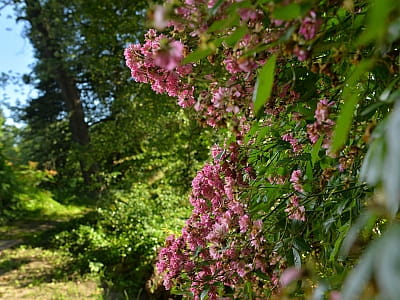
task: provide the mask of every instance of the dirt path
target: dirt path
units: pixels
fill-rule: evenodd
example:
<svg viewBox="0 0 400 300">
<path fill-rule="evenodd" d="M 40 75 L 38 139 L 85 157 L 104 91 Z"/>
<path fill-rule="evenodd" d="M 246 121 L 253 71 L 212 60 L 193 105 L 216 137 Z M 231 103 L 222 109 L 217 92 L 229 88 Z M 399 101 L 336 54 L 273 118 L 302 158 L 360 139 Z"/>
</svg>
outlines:
<svg viewBox="0 0 400 300">
<path fill-rule="evenodd" d="M 35 246 L 30 246 L 27 242 L 28 238 L 52 228 L 55 225 L 46 222 L 28 224 L 14 224 L 8 227 L 4 226 L 0 228 L 0 299 L 16 300 L 23 299 L 57 300 L 102 299 L 103 290 L 100 287 L 99 280 L 95 278 L 83 277 L 75 273 L 71 267 L 73 265 L 72 258 L 62 252 Z"/>
</svg>

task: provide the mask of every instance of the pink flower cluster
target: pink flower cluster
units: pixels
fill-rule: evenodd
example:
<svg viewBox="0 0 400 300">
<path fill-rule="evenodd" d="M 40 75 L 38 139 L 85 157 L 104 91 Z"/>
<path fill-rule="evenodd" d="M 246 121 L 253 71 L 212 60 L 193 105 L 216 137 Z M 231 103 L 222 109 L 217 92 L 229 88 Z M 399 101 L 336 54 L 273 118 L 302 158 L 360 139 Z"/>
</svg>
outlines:
<svg viewBox="0 0 400 300">
<path fill-rule="evenodd" d="M 237 199 L 236 194 L 240 188 L 246 185 L 240 171 L 242 162 L 238 161 L 238 144 L 232 144 L 227 151 L 214 147 L 212 151 L 215 163 L 205 165 L 192 182 L 193 189 L 190 199 L 193 209 L 191 217 L 187 221 L 180 237 L 169 237 L 164 248 L 160 251 L 157 264 L 158 272 L 163 273 L 164 284 L 167 289 L 171 288 L 172 283 L 177 284 L 186 275 L 190 280 L 193 299 L 200 299 L 201 292 L 209 287 L 208 295 L 209 299 L 217 299 L 217 286 L 221 284 L 237 289 L 246 281 L 256 282 L 260 280 L 253 271 L 268 273 L 272 265 L 268 263 L 268 256 L 265 245 L 266 241 L 263 234 L 263 222 L 259 220 L 253 220 L 247 211 L 246 205 Z"/>
<path fill-rule="evenodd" d="M 306 219 L 305 214 L 305 207 L 298 204 L 300 199 L 298 196 L 294 195 L 289 200 L 289 202 L 286 209 L 285 210 L 286 213 L 288 213 L 288 218 L 294 220 L 303 221 L 303 223 Z"/>
<path fill-rule="evenodd" d="M 303 19 L 299 30 L 299 34 L 303 36 L 305 40 L 309 40 L 313 39 L 316 35 L 319 29 L 321 24 L 321 20 L 317 19 L 316 13 L 313 11 L 311 11 L 308 16 Z"/>
<path fill-rule="evenodd" d="M 302 175 L 302 174 L 301 170 L 294 170 L 291 175 L 290 182 L 292 183 L 294 190 L 298 191 L 299 192 L 304 193 L 304 190 L 302 184 L 300 183 Z"/>
<path fill-rule="evenodd" d="M 139 44 L 133 44 L 126 48 L 124 53 L 127 66 L 130 68 L 132 77 L 138 82 L 149 83 L 154 91 L 158 93 L 167 93 L 169 96 L 178 98 L 178 104 L 183 107 L 193 106 L 195 102 L 193 94 L 194 92 L 194 87 L 184 82 L 182 78 L 186 76 L 192 72 L 192 66 L 189 64 L 181 66 L 180 63 L 183 58 L 184 47 L 181 42 L 168 39 L 165 35 L 157 35 L 156 30 L 150 29 L 145 36 L 145 42 L 143 45 Z"/>
<path fill-rule="evenodd" d="M 333 130 L 334 122 L 333 120 L 329 118 L 329 108 L 335 104 L 332 100 L 330 103 L 327 99 L 321 99 L 317 105 L 315 113 L 315 117 L 316 121 L 313 123 L 307 125 L 307 133 L 310 140 L 314 145 L 322 135 L 324 137 L 322 145 L 322 148 L 328 149 L 331 143 L 331 138 Z"/>
<path fill-rule="evenodd" d="M 298 154 L 303 148 L 303 147 L 296 138 L 294 138 L 292 133 L 287 133 L 281 137 L 283 141 L 289 142 L 291 145 L 294 153 Z"/>
</svg>

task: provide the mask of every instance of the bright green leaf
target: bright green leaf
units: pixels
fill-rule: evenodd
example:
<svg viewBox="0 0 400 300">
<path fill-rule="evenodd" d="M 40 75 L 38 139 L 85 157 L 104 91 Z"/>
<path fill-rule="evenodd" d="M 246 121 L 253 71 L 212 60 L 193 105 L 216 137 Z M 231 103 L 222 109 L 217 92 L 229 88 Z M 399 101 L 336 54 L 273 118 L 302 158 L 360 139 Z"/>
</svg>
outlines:
<svg viewBox="0 0 400 300">
<path fill-rule="evenodd" d="M 212 33 L 218 31 L 222 31 L 226 29 L 239 24 L 239 15 L 235 14 L 233 14 L 229 17 L 224 19 L 217 20 L 209 27 L 207 31 L 208 33 Z"/>
<path fill-rule="evenodd" d="M 238 41 L 242 39 L 243 37 L 247 32 L 247 28 L 246 26 L 242 26 L 242 27 L 237 28 L 232 34 L 225 38 L 225 41 L 229 46 L 234 47 Z"/>
<path fill-rule="evenodd" d="M 255 114 L 257 114 L 264 105 L 269 98 L 271 94 L 273 85 L 274 78 L 274 74 L 276 59 L 276 55 L 272 55 L 268 60 L 262 68 L 257 78 L 257 79 L 253 96 Z"/>
<path fill-rule="evenodd" d="M 372 65 L 373 61 L 371 60 L 364 60 L 357 66 L 349 77 L 346 81 L 342 96 L 344 103 L 341 108 L 337 121 L 333 136 L 333 142 L 332 140 L 331 151 L 336 152 L 346 143 L 348 136 L 349 130 L 350 130 L 353 118 L 353 114 L 357 104 L 360 98 L 360 92 L 357 87 L 357 85 L 360 79 L 369 69 Z"/>
<path fill-rule="evenodd" d="M 213 49 L 209 48 L 205 48 L 205 49 L 198 48 L 193 52 L 188 55 L 183 59 L 182 64 L 188 64 L 186 63 L 196 62 L 210 55 L 214 52 Z"/>
<path fill-rule="evenodd" d="M 315 161 L 316 163 L 319 159 L 319 155 L 318 155 L 321 148 L 322 143 L 324 138 L 324 136 L 320 136 L 320 137 L 316 143 L 314 144 L 310 154 L 311 154 L 311 162 L 314 167 Z"/>
<path fill-rule="evenodd" d="M 301 7 L 299 4 L 293 3 L 285 6 L 274 8 L 273 14 L 274 18 L 280 20 L 291 20 L 301 16 Z"/>
</svg>

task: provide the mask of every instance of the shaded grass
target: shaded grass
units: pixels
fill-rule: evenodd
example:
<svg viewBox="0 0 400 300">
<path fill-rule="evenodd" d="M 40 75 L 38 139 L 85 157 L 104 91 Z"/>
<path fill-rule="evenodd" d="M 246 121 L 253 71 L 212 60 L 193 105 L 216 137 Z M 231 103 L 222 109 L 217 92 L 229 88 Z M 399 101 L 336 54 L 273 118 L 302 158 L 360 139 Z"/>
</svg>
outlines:
<svg viewBox="0 0 400 300">
<path fill-rule="evenodd" d="M 99 286 L 100 284 L 98 278 L 88 276 L 84 277 L 74 272 L 71 266 L 72 262 L 72 258 L 59 251 L 52 251 L 41 248 L 34 248 L 23 245 L 17 248 L 4 250 L 0 254 L 0 299 L 102 299 L 103 290 Z"/>
<path fill-rule="evenodd" d="M 63 252 L 52 247 L 51 240 L 57 233 L 73 227 L 82 222 L 86 222 L 94 215 L 87 206 L 71 205 L 64 205 L 54 200 L 51 193 L 44 191 L 33 195 L 23 194 L 18 195 L 19 200 L 18 205 L 13 211 L 13 218 L 5 224 L 0 225 L 0 240 L 4 245 L 16 243 L 22 244 L 0 251 L 0 299 L 41 299 L 45 300 L 56 299 L 103 299 L 104 292 L 99 277 L 93 274 L 83 275 L 79 273 L 70 254 Z"/>
</svg>

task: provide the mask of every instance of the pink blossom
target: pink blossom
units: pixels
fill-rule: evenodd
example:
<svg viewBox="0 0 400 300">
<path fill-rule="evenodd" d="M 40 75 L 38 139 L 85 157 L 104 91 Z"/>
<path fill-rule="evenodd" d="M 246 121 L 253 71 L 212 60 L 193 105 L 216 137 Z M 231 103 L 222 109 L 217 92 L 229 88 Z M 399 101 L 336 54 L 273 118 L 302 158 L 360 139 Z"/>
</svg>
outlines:
<svg viewBox="0 0 400 300">
<path fill-rule="evenodd" d="M 241 18 L 244 22 L 246 22 L 250 20 L 256 20 L 258 16 L 258 14 L 256 10 L 255 9 L 247 8 L 240 8 L 238 11 Z"/>
<path fill-rule="evenodd" d="M 321 21 L 316 19 L 316 13 L 312 10 L 309 15 L 303 20 L 299 30 L 299 34 L 303 35 L 306 41 L 307 40 L 313 39 L 318 31 L 321 24 Z"/>
<path fill-rule="evenodd" d="M 179 65 L 183 58 L 183 54 L 184 46 L 181 42 L 177 41 L 170 41 L 165 47 L 158 49 L 154 55 L 154 61 L 156 65 L 169 71 L 175 69 L 177 65 Z"/>
<path fill-rule="evenodd" d="M 168 22 L 167 15 L 167 10 L 164 6 L 158 5 L 156 5 L 154 9 L 153 21 L 154 27 L 160 30 L 161 30 L 168 26 L 169 20 Z"/>
<path fill-rule="evenodd" d="M 299 279 L 301 277 L 302 273 L 299 269 L 293 267 L 285 270 L 282 274 L 280 278 L 280 283 L 282 287 L 284 287 L 288 285 L 292 282 Z"/>
<path fill-rule="evenodd" d="M 291 175 L 290 181 L 292 184 L 294 189 L 299 192 L 303 193 L 304 191 L 304 190 L 300 182 L 302 175 L 302 174 L 301 170 L 294 170 Z"/>
<path fill-rule="evenodd" d="M 329 300 L 341 300 L 342 298 L 341 293 L 338 291 L 331 291 L 329 295 Z"/>
<path fill-rule="evenodd" d="M 288 218 L 294 220 L 302 221 L 304 222 L 306 220 L 305 215 L 305 210 L 304 206 L 300 206 L 299 203 L 299 197 L 297 196 L 292 196 L 285 210 L 288 214 Z"/>
<path fill-rule="evenodd" d="M 307 59 L 308 55 L 307 51 L 297 45 L 296 44 L 293 50 L 293 54 L 297 57 L 299 61 L 305 61 Z"/>
<path fill-rule="evenodd" d="M 299 153 L 302 149 L 303 148 L 302 146 L 297 139 L 293 137 L 292 133 L 287 133 L 289 134 L 286 134 L 281 137 L 283 141 L 286 141 L 290 143 L 292 147 L 294 153 Z"/>
<path fill-rule="evenodd" d="M 239 220 L 239 222 L 240 232 L 243 233 L 247 231 L 249 227 L 250 223 L 250 219 L 248 215 L 246 214 L 242 216 L 241 216 Z"/>
<path fill-rule="evenodd" d="M 333 131 L 333 127 L 335 123 L 332 119 L 329 118 L 329 108 L 335 104 L 332 100 L 330 103 L 327 99 L 322 99 L 318 102 L 314 117 L 315 116 L 316 122 L 307 125 L 307 134 L 311 142 L 315 144 L 321 136 L 325 136 L 322 144 L 322 148 L 327 149 L 330 147 L 332 133 Z"/>
</svg>

